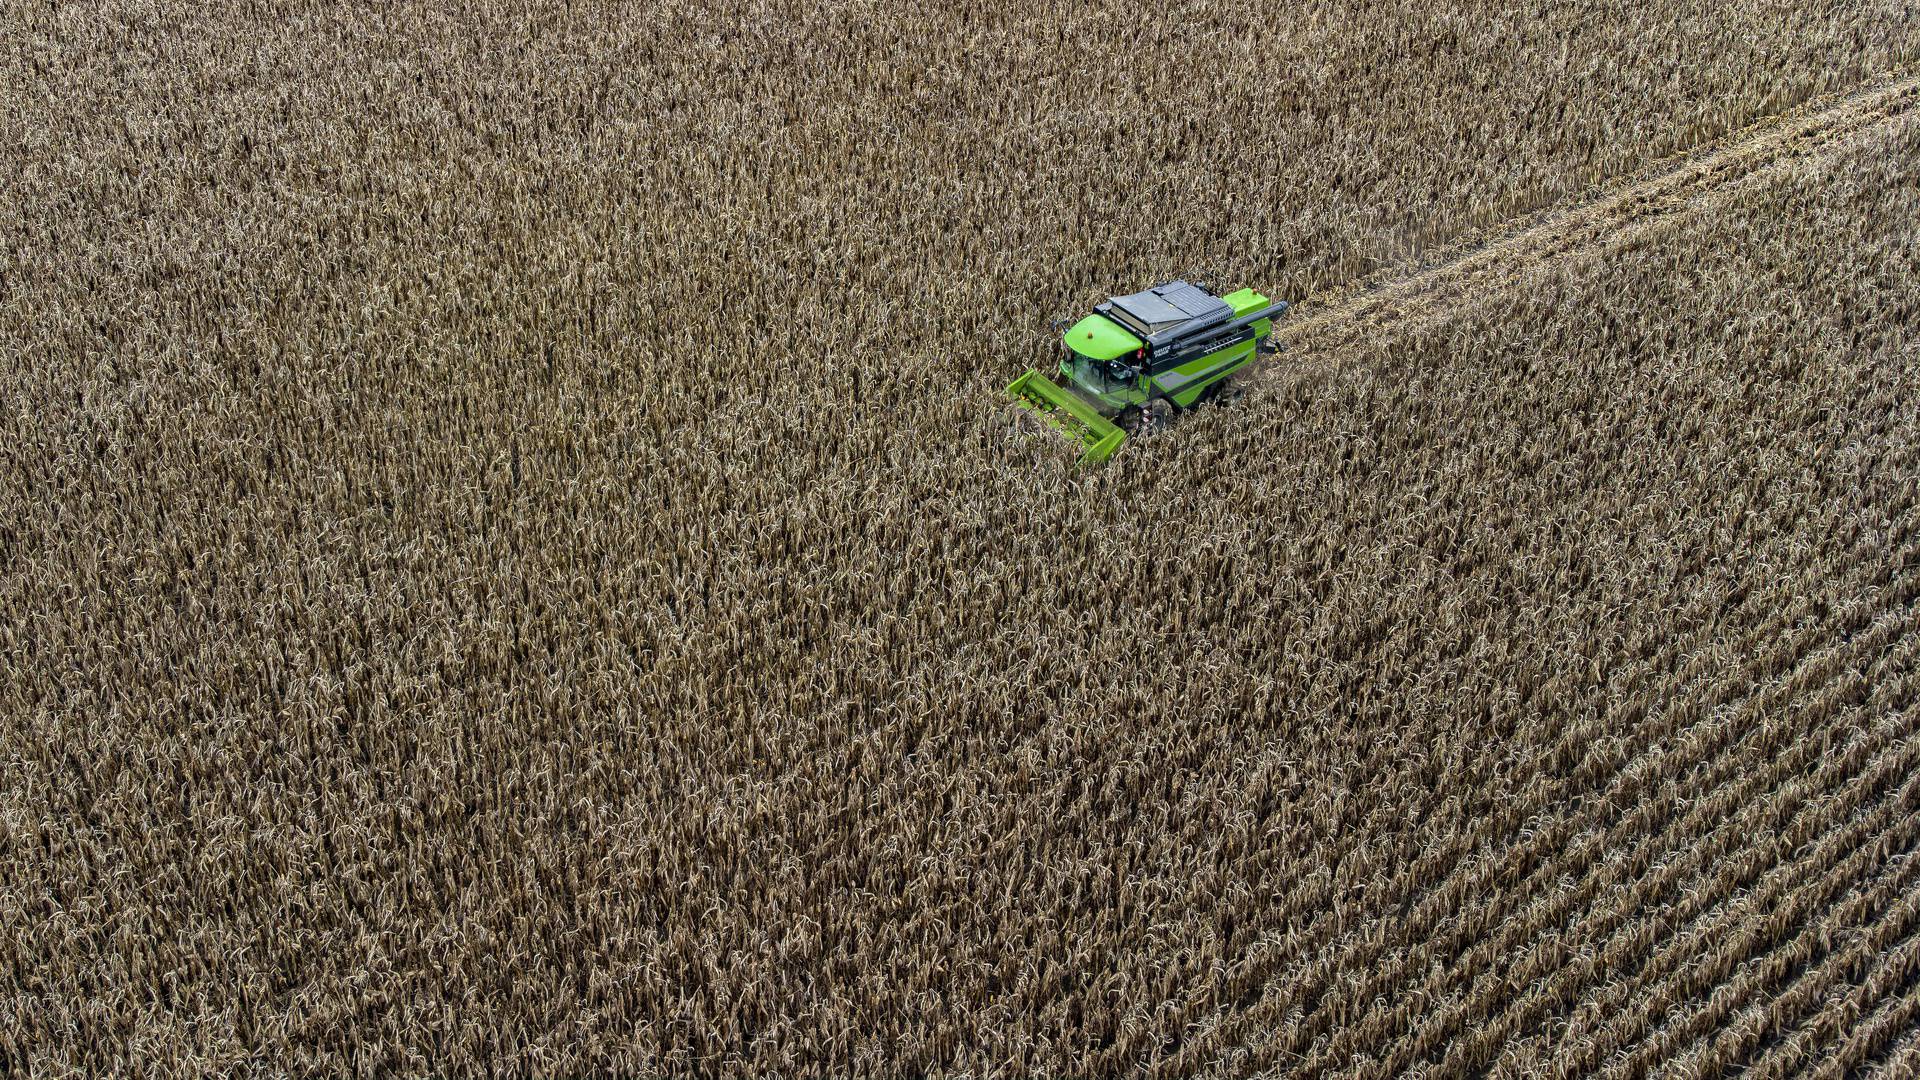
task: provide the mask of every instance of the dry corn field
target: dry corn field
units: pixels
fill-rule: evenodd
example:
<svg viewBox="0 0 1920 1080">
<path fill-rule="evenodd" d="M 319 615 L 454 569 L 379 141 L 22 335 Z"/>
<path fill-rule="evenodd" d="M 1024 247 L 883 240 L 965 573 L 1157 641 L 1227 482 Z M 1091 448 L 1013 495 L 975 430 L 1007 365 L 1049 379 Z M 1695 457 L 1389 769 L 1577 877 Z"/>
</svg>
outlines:
<svg viewBox="0 0 1920 1080">
<path fill-rule="evenodd" d="M 1296 8 L 1039 3 L 267 4 L 0 3 L 0 1072 L 18 1075 L 1257 1076 L 1920 1076 L 1920 21 L 1908 3 L 1339 1 Z M 1083 470 L 1060 438 L 1014 431 L 1000 387 L 1058 347 L 1046 326 L 1111 294 L 1186 275 L 1301 302 L 1246 390 Z"/>
</svg>

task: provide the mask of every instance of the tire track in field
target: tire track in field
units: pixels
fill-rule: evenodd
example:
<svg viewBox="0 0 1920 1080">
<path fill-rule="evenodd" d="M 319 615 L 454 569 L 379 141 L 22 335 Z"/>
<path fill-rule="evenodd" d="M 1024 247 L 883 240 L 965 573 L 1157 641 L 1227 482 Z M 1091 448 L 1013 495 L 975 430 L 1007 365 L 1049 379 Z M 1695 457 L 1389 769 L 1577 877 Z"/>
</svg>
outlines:
<svg viewBox="0 0 1920 1080">
<path fill-rule="evenodd" d="M 1427 321 L 1480 296 L 1511 287 L 1515 280 L 1572 258 L 1604 252 L 1704 204 L 1751 179 L 1767 175 L 1798 160 L 1822 154 L 1910 113 L 1920 106 L 1920 73 L 1895 73 L 1860 89 L 1762 121 L 1711 145 L 1617 182 L 1596 198 L 1577 205 L 1529 216 L 1488 240 L 1470 243 L 1451 257 L 1398 278 L 1349 284 L 1328 299 L 1303 301 L 1300 315 L 1283 321 L 1275 335 L 1288 344 L 1321 353 L 1374 335 L 1385 328 Z"/>
</svg>

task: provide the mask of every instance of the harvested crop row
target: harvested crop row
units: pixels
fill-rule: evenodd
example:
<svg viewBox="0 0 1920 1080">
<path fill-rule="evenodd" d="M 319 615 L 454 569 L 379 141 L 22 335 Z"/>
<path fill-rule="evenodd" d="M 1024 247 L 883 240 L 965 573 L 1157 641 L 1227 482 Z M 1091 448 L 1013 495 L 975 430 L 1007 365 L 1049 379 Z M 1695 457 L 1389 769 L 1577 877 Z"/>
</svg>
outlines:
<svg viewBox="0 0 1920 1080">
<path fill-rule="evenodd" d="M 1885 79 L 1838 96 L 1838 100 L 1769 119 L 1728 137 L 1723 144 L 1693 153 L 1646 176 L 1630 178 L 1600 197 L 1543 216 L 1544 220 L 1481 243 L 1460 256 L 1401 279 L 1367 285 L 1351 293 L 1320 298 L 1304 313 L 1286 322 L 1283 335 L 1327 351 L 1419 317 L 1444 317 L 1444 309 L 1570 259 L 1589 257 L 1630 242 L 1676 213 L 1700 212 L 1704 200 L 1725 199 L 1734 185 L 1748 183 L 1836 143 L 1878 128 L 1920 104 L 1920 74 Z"/>
</svg>

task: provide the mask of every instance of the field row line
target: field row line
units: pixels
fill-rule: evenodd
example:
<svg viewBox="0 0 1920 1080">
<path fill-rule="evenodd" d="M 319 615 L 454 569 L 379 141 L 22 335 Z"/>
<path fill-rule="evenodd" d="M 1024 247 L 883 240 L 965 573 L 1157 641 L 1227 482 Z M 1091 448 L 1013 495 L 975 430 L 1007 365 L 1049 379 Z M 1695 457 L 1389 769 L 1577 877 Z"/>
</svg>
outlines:
<svg viewBox="0 0 1920 1080">
<path fill-rule="evenodd" d="M 1819 745 L 1803 735 L 1767 769 L 1748 772 L 1733 767 L 1740 759 L 1729 757 L 1708 781 L 1713 787 L 1679 815 L 1663 798 L 1647 798 L 1609 828 L 1587 826 L 1558 855 L 1538 859 L 1526 884 L 1529 903 L 1479 935 L 1471 925 L 1457 924 L 1452 962 L 1418 986 L 1400 980 L 1410 972 L 1383 968 L 1359 999 L 1375 1001 L 1366 1016 L 1400 1013 L 1413 990 L 1424 1000 L 1451 1001 L 1458 1006 L 1439 1007 L 1417 1024 L 1417 1057 L 1448 1046 L 1450 1060 L 1473 1043 L 1498 1045 L 1497 1033 L 1537 1020 L 1541 1009 L 1592 974 L 1601 958 L 1616 954 L 1615 942 L 1629 946 L 1611 962 L 1615 965 L 1640 946 L 1636 913 L 1670 895 L 1685 895 L 1671 915 L 1684 924 L 1708 913 L 1729 881 L 1723 878 L 1706 890 L 1686 891 L 1680 887 L 1692 876 L 1711 877 L 1711 867 L 1730 861 L 1737 850 L 1761 836 L 1777 837 L 1800 812 L 1830 804 L 1807 801 L 1825 786 L 1789 783 L 1787 778 L 1821 759 Z M 1589 960 L 1533 975 L 1525 972 L 1541 964 L 1515 952 L 1555 927 L 1565 928 L 1569 939 L 1605 942 Z M 1651 864 L 1613 905 L 1585 912 L 1575 933 L 1564 921 L 1599 899 L 1607 872 L 1624 855 L 1631 864 Z M 1495 1022 L 1484 1023 L 1472 1039 L 1456 1040 L 1474 1010 L 1508 999 L 1509 983 L 1534 984 L 1544 994 L 1518 994 Z M 1863 734 L 1858 743 L 1827 759 L 1818 780 L 1832 782 L 1853 773 L 1857 754 L 1873 742 Z M 1357 1048 L 1350 1029 L 1325 1031 L 1332 1038 L 1322 1052 L 1342 1060 Z M 1905 618 L 1877 625 L 1875 646 L 1914 627 L 1910 610 Z M 1797 800 L 1754 801 L 1753 794 L 1784 783 L 1803 797 Z M 1697 846 L 1688 848 L 1676 843 L 1716 818 L 1720 821 Z M 1765 716 L 1768 710 L 1756 702 L 1739 712 L 1749 724 Z M 1566 887 L 1569 874 L 1585 887 Z M 1561 819 L 1569 826 L 1581 820 L 1572 816 Z M 1662 859 L 1661 854 L 1679 851 L 1679 857 Z M 1496 961 L 1515 958 L 1514 968 Z"/>
<path fill-rule="evenodd" d="M 1580 770 L 1559 774 L 1538 788 L 1524 806 L 1508 808 L 1439 851 L 1404 867 L 1396 877 L 1409 910 L 1397 922 L 1400 936 L 1417 940 L 1447 939 L 1465 949 L 1496 928 L 1469 920 L 1461 902 L 1512 871 L 1520 871 L 1522 896 L 1536 896 L 1570 866 L 1565 860 L 1544 857 L 1572 846 L 1593 857 L 1603 844 L 1600 835 L 1578 843 L 1586 833 L 1569 804 L 1577 795 L 1633 810 L 1620 823 L 1640 822 L 1649 800 L 1648 782 L 1698 751 L 1694 740 L 1681 736 L 1719 705 L 1733 705 L 1740 697 L 1701 689 L 1708 699 L 1691 698 L 1695 707 L 1641 717 L 1630 741 L 1640 749 L 1625 760 L 1605 763 L 1591 776 Z M 1319 909 L 1300 938 L 1289 934 L 1291 948 L 1250 950 L 1226 972 L 1226 982 L 1181 1010 L 1189 1023 L 1200 1019 L 1193 1010 L 1209 997 L 1219 1011 L 1207 1026 L 1220 1033 L 1217 1022 L 1254 1010 L 1257 1002 L 1278 988 L 1268 980 L 1280 971 L 1304 964 L 1324 979 L 1347 961 L 1369 967 L 1393 949 L 1381 923 L 1340 933 L 1339 920 L 1326 906 L 1335 902 L 1338 892 L 1316 889 Z M 1769 711 L 1769 700 L 1784 700 L 1808 681 L 1825 684 L 1838 658 L 1820 647 L 1832 642 L 1833 625 L 1784 636 L 1755 658 L 1764 663 L 1793 670 L 1716 720 L 1715 729 Z M 1333 988 L 1325 986 L 1317 993 L 1307 989 L 1304 1013 L 1293 1024 L 1303 1047 L 1333 1023 L 1317 999 Z M 1878 623 L 1878 631 L 1854 642 L 1857 649 L 1893 627 L 1860 610 L 1855 633 Z M 1737 760 L 1708 771 L 1715 789 L 1740 772 Z M 1677 689 L 1691 683 L 1690 672 L 1676 671 L 1661 681 L 1683 701 L 1690 697 Z M 1880 600 L 1909 603 L 1917 583 L 1909 579 L 1897 594 Z M 1376 972 L 1371 993 L 1388 993 L 1391 978 Z M 1764 605 L 1770 597 L 1755 593 L 1746 603 Z M 1750 729 L 1741 738 L 1779 735 Z M 1301 895 L 1282 905 L 1298 911 Z M 1570 745 L 1581 737 L 1571 730 L 1564 737 Z"/>
</svg>

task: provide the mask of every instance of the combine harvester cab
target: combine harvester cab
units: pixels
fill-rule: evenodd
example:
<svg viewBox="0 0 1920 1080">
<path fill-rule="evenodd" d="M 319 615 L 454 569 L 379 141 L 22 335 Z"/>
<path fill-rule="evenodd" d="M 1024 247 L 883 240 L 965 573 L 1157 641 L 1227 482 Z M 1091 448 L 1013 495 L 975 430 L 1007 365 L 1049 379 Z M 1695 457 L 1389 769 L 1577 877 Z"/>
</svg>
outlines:
<svg viewBox="0 0 1920 1080">
<path fill-rule="evenodd" d="M 1112 458 L 1132 431 L 1150 430 L 1167 422 L 1173 413 L 1205 401 L 1264 349 L 1275 319 L 1289 307 L 1247 288 L 1221 297 L 1198 285 L 1176 280 L 1138 293 L 1111 298 L 1065 331 L 1058 373 L 1064 386 L 1031 369 L 1007 386 L 1009 396 L 1085 447 L 1081 462 L 1094 465 Z"/>
</svg>

